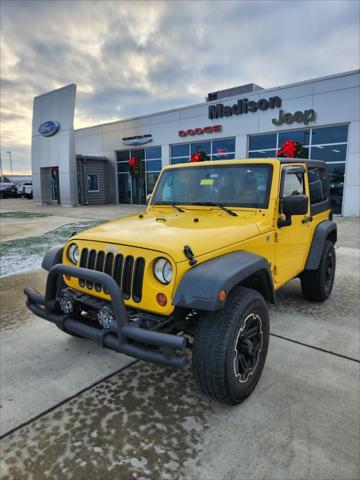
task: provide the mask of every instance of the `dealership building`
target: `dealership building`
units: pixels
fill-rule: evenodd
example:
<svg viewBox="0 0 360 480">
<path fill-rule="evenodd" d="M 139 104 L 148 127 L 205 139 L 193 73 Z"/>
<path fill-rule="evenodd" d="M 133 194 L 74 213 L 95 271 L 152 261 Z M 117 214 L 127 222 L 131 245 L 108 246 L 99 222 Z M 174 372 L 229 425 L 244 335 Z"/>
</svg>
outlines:
<svg viewBox="0 0 360 480">
<path fill-rule="evenodd" d="M 331 199 L 334 213 L 350 216 L 360 216 L 360 71 L 358 70 L 266 89 L 254 84 L 209 93 L 203 103 L 75 130 L 73 129 L 76 94 L 76 85 L 72 84 L 34 98 L 32 136 L 32 176 L 35 202 L 42 204 L 55 202 L 68 206 L 104 203 L 144 204 L 147 194 L 151 192 L 163 166 L 187 162 L 199 154 L 203 159 L 216 160 L 275 157 L 286 141 L 291 140 L 300 144 L 303 155 L 327 162 L 330 179 Z"/>
</svg>

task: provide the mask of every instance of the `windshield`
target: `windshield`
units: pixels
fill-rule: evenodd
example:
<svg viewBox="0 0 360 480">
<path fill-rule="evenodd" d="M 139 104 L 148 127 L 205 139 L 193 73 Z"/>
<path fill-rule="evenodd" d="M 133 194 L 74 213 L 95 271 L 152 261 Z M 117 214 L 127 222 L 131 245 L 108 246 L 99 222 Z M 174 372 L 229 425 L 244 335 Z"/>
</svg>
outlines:
<svg viewBox="0 0 360 480">
<path fill-rule="evenodd" d="M 158 185 L 152 197 L 152 204 L 217 204 L 228 206 L 234 206 L 254 208 L 267 208 L 268 204 L 272 173 L 272 166 L 264 164 L 254 165 L 240 164 L 236 165 L 210 165 L 187 168 L 181 167 L 174 169 L 165 170 L 160 177 Z"/>
</svg>

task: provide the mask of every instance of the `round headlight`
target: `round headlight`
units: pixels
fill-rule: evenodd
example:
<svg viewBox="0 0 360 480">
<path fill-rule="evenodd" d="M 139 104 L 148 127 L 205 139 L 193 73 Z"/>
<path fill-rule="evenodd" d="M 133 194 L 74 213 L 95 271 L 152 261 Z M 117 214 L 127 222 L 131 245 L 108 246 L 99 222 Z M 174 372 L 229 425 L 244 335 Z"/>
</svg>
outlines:
<svg viewBox="0 0 360 480">
<path fill-rule="evenodd" d="M 75 243 L 71 244 L 69 248 L 68 247 L 67 256 L 68 258 L 71 262 L 76 264 L 79 263 L 80 256 L 80 252 L 78 247 Z"/>
<path fill-rule="evenodd" d="M 154 266 L 154 275 L 157 279 L 160 282 L 164 284 L 168 284 L 171 282 L 173 275 L 173 269 L 171 264 L 167 259 L 163 258 L 159 258 L 155 261 Z"/>
</svg>

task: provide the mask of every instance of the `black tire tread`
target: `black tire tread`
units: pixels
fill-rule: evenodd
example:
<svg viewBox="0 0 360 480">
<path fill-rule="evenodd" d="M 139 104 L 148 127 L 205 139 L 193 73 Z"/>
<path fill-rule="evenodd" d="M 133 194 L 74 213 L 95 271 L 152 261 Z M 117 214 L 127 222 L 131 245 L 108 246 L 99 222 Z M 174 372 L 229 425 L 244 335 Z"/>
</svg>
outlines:
<svg viewBox="0 0 360 480">
<path fill-rule="evenodd" d="M 301 285 L 302 293 L 305 299 L 311 302 L 323 302 L 327 300 L 328 296 L 324 294 L 323 283 L 323 273 L 322 275 L 323 264 L 326 259 L 326 255 L 329 248 L 334 248 L 332 242 L 328 240 L 326 240 L 323 251 L 319 266 L 317 270 L 312 270 L 304 271 L 301 276 Z"/>
<path fill-rule="evenodd" d="M 240 403 L 232 398 L 228 389 L 225 360 L 227 350 L 234 325 L 234 319 L 240 310 L 247 308 L 254 302 L 258 303 L 260 301 L 266 309 L 266 303 L 262 296 L 256 291 L 243 287 L 237 287 L 227 301 L 223 310 L 213 313 L 207 313 L 200 319 L 195 332 L 193 351 L 193 372 L 194 380 L 202 391 L 209 396 L 221 402 L 231 404 Z M 252 390 L 256 387 L 255 383 Z"/>
</svg>

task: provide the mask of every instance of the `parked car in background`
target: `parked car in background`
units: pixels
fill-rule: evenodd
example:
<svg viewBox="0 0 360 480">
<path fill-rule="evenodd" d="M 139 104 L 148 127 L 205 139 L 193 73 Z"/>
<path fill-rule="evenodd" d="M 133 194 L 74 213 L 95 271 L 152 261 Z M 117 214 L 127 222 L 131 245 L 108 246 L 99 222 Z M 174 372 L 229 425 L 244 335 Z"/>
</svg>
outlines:
<svg viewBox="0 0 360 480">
<path fill-rule="evenodd" d="M 0 183 L 0 198 L 17 197 L 18 193 L 17 187 L 15 184 L 11 183 Z"/>
<path fill-rule="evenodd" d="M 18 184 L 17 187 L 17 192 L 19 197 L 21 197 L 25 196 L 25 187 L 28 186 L 32 186 L 32 182 L 23 182 L 25 183 Z"/>
<path fill-rule="evenodd" d="M 32 199 L 33 197 L 33 191 L 32 184 L 28 184 L 30 185 L 25 185 L 24 194 L 25 198 Z"/>
</svg>

